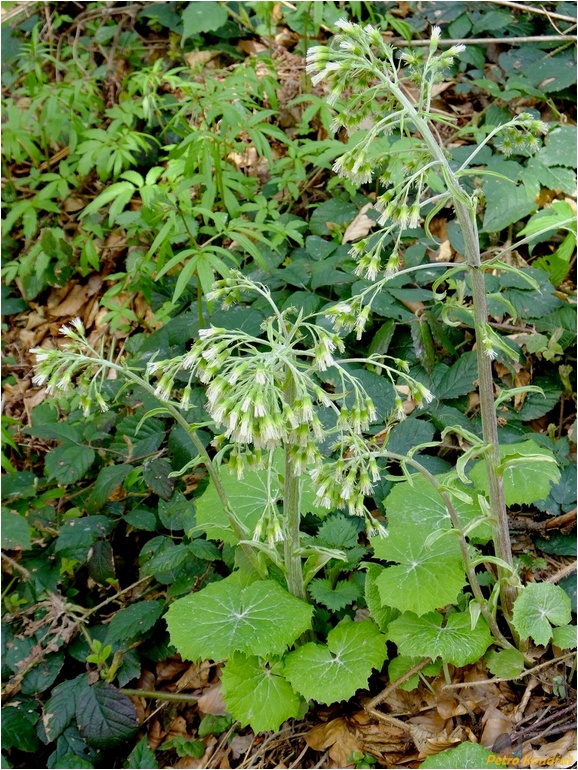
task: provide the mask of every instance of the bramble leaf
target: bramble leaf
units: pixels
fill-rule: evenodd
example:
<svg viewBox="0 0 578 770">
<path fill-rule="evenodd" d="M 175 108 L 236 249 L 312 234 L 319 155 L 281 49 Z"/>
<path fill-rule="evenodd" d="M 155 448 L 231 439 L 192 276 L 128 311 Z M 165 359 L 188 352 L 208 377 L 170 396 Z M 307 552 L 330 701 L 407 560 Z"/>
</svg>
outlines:
<svg viewBox="0 0 578 770">
<path fill-rule="evenodd" d="M 77 696 L 77 717 L 79 728 L 89 745 L 103 749 L 113 748 L 134 736 L 137 731 L 137 721 L 135 708 L 130 699 L 113 686 L 105 682 L 98 682 L 91 687 L 82 690 Z"/>
<path fill-rule="evenodd" d="M 512 621 L 521 638 L 525 639 L 531 637 L 537 645 L 547 645 L 552 637 L 552 625 L 564 626 L 571 622 L 571 606 L 569 597 L 561 587 L 545 582 L 543 583 L 529 583 L 522 591 L 514 603 Z"/>
<path fill-rule="evenodd" d="M 277 730 L 284 720 L 297 717 L 301 710 L 304 701 L 293 689 L 288 681 L 278 673 L 279 665 L 270 666 L 262 663 L 254 656 L 247 656 L 241 653 L 234 653 L 223 668 L 221 675 L 223 693 L 227 706 L 234 718 L 240 722 L 242 726 L 250 725 L 255 733 L 267 730 Z"/>
<path fill-rule="evenodd" d="M 471 630 L 471 618 L 469 612 L 449 614 L 445 627 L 443 624 L 443 616 L 435 611 L 419 617 L 409 611 L 390 623 L 388 630 L 388 638 L 396 644 L 401 654 L 410 657 L 429 657 L 433 659 L 440 657 L 444 661 L 460 667 L 478 661 L 492 642 L 491 636 L 486 621 L 482 618 L 478 619 L 475 629 Z"/>
<path fill-rule="evenodd" d="M 62 444 L 45 455 L 45 466 L 49 480 L 56 479 L 59 483 L 64 485 L 71 484 L 82 478 L 94 461 L 96 457 L 95 452 L 89 447 L 78 445 Z"/>
<path fill-rule="evenodd" d="M 160 601 L 149 600 L 135 603 L 118 611 L 113 617 L 108 627 L 105 644 L 110 644 L 124 640 L 129 640 L 144 633 L 153 627 L 162 614 L 164 603 Z"/>
<path fill-rule="evenodd" d="M 547 497 L 552 484 L 556 484 L 560 478 L 560 472 L 552 452 L 538 445 L 532 439 L 521 443 L 504 445 L 500 447 L 500 455 L 502 462 L 505 499 L 508 506 L 519 504 L 530 504 Z M 482 460 L 475 464 L 469 475 L 477 488 L 486 493 L 488 488 L 485 461 Z M 524 457 L 541 457 L 545 460 L 522 461 Z"/>
<path fill-rule="evenodd" d="M 387 656 L 385 637 L 371 620 L 366 620 L 359 623 L 341 623 L 329 632 L 326 645 L 308 643 L 288 655 L 285 660 L 284 674 L 297 692 L 301 693 L 307 700 L 313 699 L 321 703 L 329 704 L 352 697 L 357 690 L 366 686 L 372 670 L 381 668 Z"/>
<path fill-rule="evenodd" d="M 420 615 L 455 602 L 458 594 L 466 582 L 458 543 L 454 537 L 446 536 L 435 541 L 430 548 L 426 548 L 425 541 L 430 533 L 428 529 L 415 526 L 406 526 L 405 530 L 397 529 L 384 538 L 375 537 L 370 540 L 377 557 L 387 561 L 398 562 L 396 566 L 386 567 L 376 580 L 382 604 L 399 609 L 401 612 L 410 611 Z"/>
<path fill-rule="evenodd" d="M 195 661 L 205 659 L 219 660 L 230 657 L 236 650 L 251 655 L 264 656 L 283 653 L 303 632 L 311 627 L 312 607 L 292 596 L 273 580 L 258 581 L 242 589 L 230 581 L 225 580 L 209 585 L 201 591 L 178 600 L 172 604 L 165 616 L 172 641 L 184 658 Z"/>
</svg>

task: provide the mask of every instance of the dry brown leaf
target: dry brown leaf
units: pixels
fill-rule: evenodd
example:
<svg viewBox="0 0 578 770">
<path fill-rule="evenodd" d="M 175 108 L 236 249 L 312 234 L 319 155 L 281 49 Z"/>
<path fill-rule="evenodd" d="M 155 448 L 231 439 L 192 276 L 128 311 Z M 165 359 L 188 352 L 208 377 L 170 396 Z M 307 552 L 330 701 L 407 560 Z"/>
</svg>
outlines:
<svg viewBox="0 0 578 770">
<path fill-rule="evenodd" d="M 246 735 L 235 735 L 230 744 L 233 759 L 238 759 L 241 755 L 245 755 L 251 747 L 255 739 L 255 735 L 250 734 Z"/>
<path fill-rule="evenodd" d="M 148 733 L 148 742 L 151 750 L 155 751 L 163 740 L 166 733 L 163 729 L 160 721 L 158 717 L 155 717 L 150 725 Z"/>
<path fill-rule="evenodd" d="M 480 738 L 480 743 L 487 748 L 491 748 L 495 743 L 498 737 L 503 734 L 508 734 L 513 731 L 514 725 L 512 719 L 504 714 L 494 706 L 490 706 L 485 712 L 482 717 L 483 732 Z"/>
<path fill-rule="evenodd" d="M 247 55 L 252 56 L 257 56 L 258 54 L 268 50 L 268 47 L 262 43 L 254 40 L 241 40 L 237 46 L 238 49 Z"/>
<path fill-rule="evenodd" d="M 346 761 L 353 751 L 362 751 L 362 747 L 355 733 L 344 718 L 337 718 L 327 723 L 318 725 L 311 730 L 306 737 L 307 744 L 316 751 L 324 751 L 329 750 L 329 755 L 339 768 L 344 768 L 352 766 Z"/>
<path fill-rule="evenodd" d="M 227 709 L 221 695 L 221 684 L 219 683 L 208 688 L 198 700 L 198 709 L 205 714 L 217 715 L 221 716 L 228 713 Z"/>
<path fill-rule="evenodd" d="M 375 225 L 375 221 L 365 214 L 367 211 L 374 208 L 373 204 L 369 203 L 362 207 L 362 208 L 354 219 L 348 226 L 345 232 L 342 240 L 342 244 L 353 242 L 368 235 L 370 231 Z"/>
<path fill-rule="evenodd" d="M 439 262 L 446 262 L 451 260 L 452 256 L 452 250 L 451 245 L 449 239 L 446 239 L 440 244 L 438 253 L 436 256 L 435 260 Z"/>
<path fill-rule="evenodd" d="M 210 674 L 210 667 L 205 664 L 191 664 L 187 670 L 183 674 L 176 683 L 176 691 L 178 692 L 185 689 L 195 689 L 204 687 L 208 682 Z"/>
<path fill-rule="evenodd" d="M 92 276 L 85 286 L 78 284 L 74 284 L 66 296 L 57 306 L 50 308 L 50 315 L 57 317 L 62 317 L 66 316 L 73 317 L 78 316 L 81 308 L 84 306 L 88 299 L 94 295 L 100 288 L 102 284 L 102 280 L 97 276 Z"/>
<path fill-rule="evenodd" d="M 199 50 L 186 53 L 183 56 L 188 65 L 192 69 L 200 67 L 205 67 L 215 59 L 219 57 L 220 52 L 216 50 Z"/>
<path fill-rule="evenodd" d="M 181 675 L 183 671 L 188 670 L 190 663 L 181 661 L 180 658 L 172 658 L 159 662 L 156 666 L 156 676 L 157 684 L 164 681 L 168 681 L 174 679 L 177 675 Z"/>
<path fill-rule="evenodd" d="M 574 757 L 576 750 L 576 734 L 575 730 L 569 730 L 558 740 L 550 743 L 546 743 L 538 748 L 533 747 L 531 740 L 523 744 L 522 749 L 522 760 L 517 767 L 524 768 L 550 767 L 559 768 L 568 768 L 573 766 L 568 760 L 569 756 Z M 557 763 L 554 759 L 558 759 Z"/>
</svg>

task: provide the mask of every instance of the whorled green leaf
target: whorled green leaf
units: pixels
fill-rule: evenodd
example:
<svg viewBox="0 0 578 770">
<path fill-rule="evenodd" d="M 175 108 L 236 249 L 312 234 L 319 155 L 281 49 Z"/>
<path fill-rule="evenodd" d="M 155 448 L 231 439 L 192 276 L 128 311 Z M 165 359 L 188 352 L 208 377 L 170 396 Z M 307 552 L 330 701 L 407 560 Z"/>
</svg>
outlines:
<svg viewBox="0 0 578 770">
<path fill-rule="evenodd" d="M 308 700 L 313 699 L 321 703 L 329 704 L 352 697 L 358 689 L 365 687 L 373 669 L 380 669 L 387 656 L 385 637 L 371 620 L 366 620 L 359 623 L 341 623 L 329 632 L 326 646 L 309 642 L 286 656 L 284 674 L 295 690 Z"/>
<path fill-rule="evenodd" d="M 412 484 L 406 481 L 396 483 L 384 502 L 390 528 L 405 528 L 411 523 L 428 530 L 428 534 L 438 530 L 453 528 L 448 510 L 441 496 L 430 482 L 419 473 L 412 478 Z M 482 511 L 476 499 L 474 490 L 458 482 L 453 482 L 456 490 L 467 493 L 472 499 L 471 503 L 449 495 L 459 518 L 461 527 L 466 526 L 472 519 L 482 516 Z M 486 543 L 492 536 L 491 524 L 482 523 L 474 531 L 472 537 L 473 542 Z M 448 479 L 447 474 L 437 475 L 436 480 L 443 485 Z"/>
<path fill-rule="evenodd" d="M 106 643 L 111 644 L 124 640 L 128 640 L 141 635 L 152 628 L 163 612 L 164 605 L 163 601 L 149 600 L 137 602 L 116 612 L 108 626 L 106 638 Z"/>
<path fill-rule="evenodd" d="M 396 566 L 386 567 L 375 581 L 383 605 L 396 608 L 402 612 L 410 611 L 420 615 L 455 602 L 466 581 L 458 542 L 454 536 L 444 536 L 435 541 L 428 550 L 425 544 L 430 530 L 415 526 L 407 526 L 404 530 L 396 529 L 390 533 L 388 537 L 377 537 L 370 539 L 375 551 L 375 556 L 386 561 L 398 562 Z"/>
<path fill-rule="evenodd" d="M 500 447 L 501 462 L 504 467 L 503 476 L 505 499 L 508 506 L 519 504 L 530 504 L 547 497 L 552 484 L 556 484 L 560 478 L 560 472 L 552 452 L 546 448 L 538 446 L 532 439 L 516 444 L 508 444 Z M 486 494 L 488 486 L 485 460 L 481 460 L 474 465 L 469 474 L 476 487 Z M 531 456 L 543 457 L 544 460 L 529 460 L 525 463 L 523 458 Z"/>
<path fill-rule="evenodd" d="M 505 768 L 509 766 L 501 763 L 497 755 L 492 753 L 487 749 L 480 745 L 469 742 L 464 742 L 455 748 L 444 751 L 432 756 L 427 757 L 425 761 L 421 763 L 420 768 L 435 768 L 441 770 L 461 770 L 465 768 L 469 768 L 473 770 L 478 770 L 481 768 Z"/>
<path fill-rule="evenodd" d="M 221 673 L 222 690 L 225 702 L 234 719 L 239 721 L 242 726 L 249 725 L 255 733 L 268 730 L 277 730 L 285 719 L 298 717 L 303 707 L 303 700 L 293 689 L 291 685 L 281 673 L 282 665 L 269 665 L 260 661 L 257 657 L 235 652 L 227 662 Z"/>
<path fill-rule="evenodd" d="M 204 659 L 219 660 L 230 657 L 236 650 L 250 655 L 265 656 L 283 653 L 303 632 L 310 628 L 313 608 L 290 594 L 273 580 L 257 581 L 243 589 L 227 579 L 210 585 L 198 592 L 174 602 L 165 616 L 172 642 L 183 658 L 194 661 Z"/>
<path fill-rule="evenodd" d="M 371 617 L 376 623 L 381 631 L 385 633 L 390 622 L 399 616 L 399 610 L 383 605 L 376 582 L 376 581 L 383 571 L 384 568 L 376 564 L 369 564 L 366 571 L 365 590 L 365 600 Z"/>
<path fill-rule="evenodd" d="M 309 585 L 309 591 L 312 597 L 317 603 L 321 603 L 330 610 L 335 612 L 349 605 L 359 597 L 360 591 L 359 586 L 348 580 L 339 580 L 333 588 L 328 578 L 319 578 L 311 581 Z"/>
<path fill-rule="evenodd" d="M 235 474 L 225 472 L 221 474 L 221 482 L 228 499 L 233 501 L 234 513 L 248 529 L 251 536 L 269 498 L 282 502 L 283 496 L 283 488 L 281 477 L 284 467 L 283 453 L 279 450 L 275 452 L 271 476 L 271 486 L 268 490 L 268 469 L 245 472 L 243 479 L 238 479 Z M 220 540 L 235 546 L 238 540 L 229 525 L 229 520 L 214 486 L 211 481 L 206 490 L 196 501 L 196 517 L 198 525 L 202 525 L 209 539 Z M 302 477 L 301 512 L 304 516 L 307 513 L 326 515 L 327 511 L 315 504 L 315 495 L 308 478 Z"/>
<path fill-rule="evenodd" d="M 514 603 L 512 622 L 522 640 L 531 637 L 537 645 L 547 645 L 552 637 L 553 625 L 564 626 L 571 622 L 571 606 L 569 597 L 561 587 L 548 582 L 543 583 L 530 583 L 522 591 Z"/>
<path fill-rule="evenodd" d="M 471 629 L 470 612 L 454 613 L 449 615 L 444 626 L 443 616 L 435 611 L 419 617 L 409 611 L 390 623 L 387 637 L 397 645 L 400 654 L 411 657 L 420 657 L 440 658 L 445 662 L 461 667 L 475 662 L 484 655 L 492 640 L 486 621 L 482 618 L 478 619 L 475 629 Z"/>
</svg>

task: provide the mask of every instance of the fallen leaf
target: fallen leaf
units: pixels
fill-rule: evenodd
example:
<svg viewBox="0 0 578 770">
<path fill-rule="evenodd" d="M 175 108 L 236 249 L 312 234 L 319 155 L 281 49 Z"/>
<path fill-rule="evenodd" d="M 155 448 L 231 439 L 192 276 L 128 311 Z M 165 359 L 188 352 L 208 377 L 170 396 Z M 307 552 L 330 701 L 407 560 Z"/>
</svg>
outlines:
<svg viewBox="0 0 578 770">
<path fill-rule="evenodd" d="M 355 733 L 344 718 L 338 718 L 326 723 L 318 725 L 306 735 L 306 742 L 311 748 L 317 751 L 329 751 L 329 757 L 337 763 L 336 767 L 343 768 L 352 766 L 346 761 L 353 751 L 363 751 Z"/>
<path fill-rule="evenodd" d="M 217 715 L 221 716 L 228 713 L 227 709 L 221 695 L 221 684 L 219 683 L 207 689 L 199 698 L 197 703 L 199 711 L 205 714 Z"/>
<path fill-rule="evenodd" d="M 348 226 L 344 234 L 342 241 L 343 244 L 355 241 L 368 235 L 369 231 L 377 224 L 374 220 L 367 216 L 366 212 L 369 210 L 374 208 L 373 204 L 369 203 L 362 208 L 354 219 Z"/>
</svg>

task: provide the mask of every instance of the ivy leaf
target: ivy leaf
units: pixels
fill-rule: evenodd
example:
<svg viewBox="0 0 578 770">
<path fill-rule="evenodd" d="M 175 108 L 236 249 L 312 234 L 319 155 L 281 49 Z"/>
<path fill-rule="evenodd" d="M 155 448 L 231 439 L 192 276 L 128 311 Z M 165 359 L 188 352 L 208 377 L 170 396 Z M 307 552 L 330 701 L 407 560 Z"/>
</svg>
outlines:
<svg viewBox="0 0 578 770">
<path fill-rule="evenodd" d="M 479 660 L 493 641 L 486 622 L 483 618 L 479 618 L 475 629 L 471 630 L 471 617 L 469 612 L 453 613 L 448 616 L 445 628 L 443 624 L 443 616 L 435 611 L 419 617 L 409 611 L 390 623 L 388 630 L 388 638 L 396 644 L 401 654 L 411 657 L 429 657 L 433 659 L 439 657 L 444 661 L 461 667 Z"/>
<path fill-rule="evenodd" d="M 366 571 L 365 590 L 365 600 L 372 619 L 374 620 L 382 632 L 386 632 L 388 626 L 390 622 L 399 616 L 399 610 L 383 605 L 376 582 L 384 568 L 376 564 L 369 564 Z"/>
<path fill-rule="evenodd" d="M 237 652 L 232 655 L 222 670 L 221 677 L 223 695 L 227 706 L 234 718 L 244 726 L 249 725 L 255 733 L 268 730 L 277 730 L 286 719 L 299 717 L 304 700 L 293 689 L 287 680 L 277 672 L 280 666 L 269 666 L 263 663 L 255 656 L 248 656 Z"/>
<path fill-rule="evenodd" d="M 574 625 L 565 625 L 553 629 L 552 634 L 552 644 L 563 649 L 576 649 L 577 645 L 577 627 Z"/>
<path fill-rule="evenodd" d="M 470 768 L 476 770 L 487 767 L 498 768 L 506 768 L 507 765 L 495 763 L 491 757 L 495 758 L 496 755 L 491 753 L 489 750 L 480 745 L 469 742 L 464 742 L 454 749 L 450 749 L 429 757 L 420 765 L 420 768 L 437 768 L 441 770 L 460 770 L 463 768 Z"/>
<path fill-rule="evenodd" d="M 321 703 L 329 704 L 352 697 L 358 689 L 365 687 L 373 669 L 380 669 L 387 656 L 385 637 L 371 620 L 359 622 L 341 623 L 329 632 L 326 645 L 308 643 L 288 655 L 285 660 L 284 674 L 296 691 L 300 693 L 308 700 L 313 699 Z"/>
<path fill-rule="evenodd" d="M 94 461 L 96 456 L 94 451 L 89 447 L 78 445 L 73 446 L 66 444 L 62 444 L 45 455 L 45 468 L 48 474 L 49 480 L 55 479 L 59 484 L 66 485 L 71 484 L 82 478 Z"/>
<path fill-rule="evenodd" d="M 537 645 L 546 646 L 552 637 L 552 625 L 563 626 L 571 622 L 571 606 L 569 598 L 563 589 L 550 583 L 530 583 L 522 591 L 514 603 L 512 621 L 521 638 L 525 639 L 531 637 Z"/>
<path fill-rule="evenodd" d="M 102 749 L 110 749 L 118 746 L 135 735 L 138 728 L 135 708 L 130 699 L 109 683 L 98 681 L 95 685 L 82 691 L 77 698 L 77 719 L 80 730 L 89 745 Z"/>
<path fill-rule="evenodd" d="M 505 499 L 508 506 L 519 504 L 530 504 L 547 497 L 550 491 L 551 484 L 556 484 L 560 478 L 560 472 L 552 452 L 545 448 L 541 447 L 531 440 L 516 444 L 504 445 L 500 447 L 500 455 L 502 463 Z M 483 492 L 487 494 L 488 487 L 485 461 L 481 460 L 474 465 L 469 474 L 476 487 Z M 544 460 L 523 462 L 523 457 L 543 456 Z M 521 461 L 514 464 L 509 465 L 508 461 Z"/>
<path fill-rule="evenodd" d="M 452 525 L 449 513 L 441 496 L 429 481 L 420 474 L 416 474 L 412 479 L 412 483 L 405 481 L 396 483 L 384 502 L 390 529 L 405 528 L 411 524 L 427 529 L 429 534 L 441 529 L 451 529 Z M 469 503 L 454 497 L 452 501 L 462 526 L 467 525 L 472 519 L 482 516 L 482 511 L 476 500 Z M 491 523 L 480 523 L 472 534 L 471 541 L 484 544 L 492 538 Z M 471 497 L 471 490 L 462 484 L 453 481 L 453 485 L 457 490 L 468 493 Z M 443 485 L 449 477 L 445 475 L 436 475 L 436 480 Z"/>
<path fill-rule="evenodd" d="M 519 651 L 514 649 L 503 649 L 501 650 L 492 650 L 486 655 L 486 660 L 489 671 L 494 675 L 501 678 L 514 679 L 523 671 L 525 667 L 523 654 Z"/>
<path fill-rule="evenodd" d="M 235 514 L 252 534 L 269 498 L 279 501 L 283 500 L 283 487 L 279 477 L 284 471 L 283 451 L 275 451 L 272 466 L 271 487 L 268 491 L 268 474 L 267 469 L 245 472 L 243 479 L 239 479 L 232 473 L 224 472 L 221 476 L 221 482 L 228 499 L 234 500 Z M 211 481 L 204 493 L 196 500 L 197 524 L 202 525 L 208 538 L 214 540 L 221 540 L 231 545 L 236 545 L 238 540 L 230 528 L 228 518 L 214 485 Z M 302 482 L 301 509 L 302 514 L 311 513 L 325 515 L 328 511 L 315 505 L 315 494 L 307 477 Z"/>
<path fill-rule="evenodd" d="M 309 591 L 312 597 L 316 602 L 324 605 L 330 610 L 335 612 L 349 605 L 359 597 L 360 590 L 358 586 L 347 580 L 341 580 L 336 583 L 335 587 L 331 587 L 331 582 L 326 578 L 320 578 L 311 581 L 309 587 Z"/>
<path fill-rule="evenodd" d="M 458 543 L 454 537 L 448 536 L 440 538 L 433 543 L 429 549 L 425 547 L 425 542 L 430 530 L 414 526 L 391 531 L 388 537 L 370 539 L 378 558 L 388 561 L 398 562 L 398 566 L 386 567 L 375 581 L 383 604 L 398 609 L 402 612 L 409 611 L 421 615 L 435 609 L 455 602 L 459 593 L 466 582 Z"/>
<path fill-rule="evenodd" d="M 112 644 L 125 640 L 129 640 L 144 633 L 153 627 L 162 614 L 164 603 L 161 601 L 141 601 L 133 604 L 116 612 L 108 627 L 106 639 L 106 644 Z"/>
<path fill-rule="evenodd" d="M 246 587 L 242 588 L 227 580 L 209 585 L 197 593 L 175 601 L 165 616 L 172 642 L 184 658 L 194 661 L 206 659 L 220 660 L 231 656 L 233 652 L 238 651 L 251 655 L 264 656 L 283 653 L 304 631 L 310 628 L 313 608 L 302 601 L 292 596 L 273 580 L 257 581 Z"/>
</svg>

